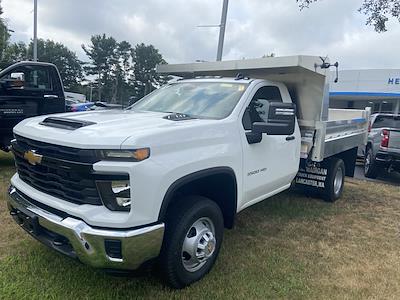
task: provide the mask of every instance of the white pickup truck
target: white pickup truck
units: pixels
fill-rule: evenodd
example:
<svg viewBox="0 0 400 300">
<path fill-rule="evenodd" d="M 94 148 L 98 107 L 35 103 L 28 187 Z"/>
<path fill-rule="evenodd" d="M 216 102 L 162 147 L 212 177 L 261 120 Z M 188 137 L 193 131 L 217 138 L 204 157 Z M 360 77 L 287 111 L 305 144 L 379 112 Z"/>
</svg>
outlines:
<svg viewBox="0 0 400 300">
<path fill-rule="evenodd" d="M 366 144 L 369 110 L 329 110 L 329 64 L 322 64 L 319 57 L 295 56 L 289 57 L 176 65 L 161 65 L 157 72 L 191 78 L 173 82 L 157 90 L 124 111 L 99 111 L 36 117 L 22 121 L 14 130 L 13 150 L 16 162 L 17 172 L 11 180 L 8 202 L 10 213 L 18 223 L 34 237 L 54 249 L 89 265 L 103 269 L 134 270 L 148 262 L 156 260 L 167 283 L 176 288 L 181 288 L 200 279 L 212 268 L 220 250 L 224 228 L 233 228 L 237 212 L 289 188 L 293 182 L 304 188 L 315 190 L 328 201 L 335 201 L 342 195 L 345 175 L 353 176 L 358 145 Z"/>
</svg>

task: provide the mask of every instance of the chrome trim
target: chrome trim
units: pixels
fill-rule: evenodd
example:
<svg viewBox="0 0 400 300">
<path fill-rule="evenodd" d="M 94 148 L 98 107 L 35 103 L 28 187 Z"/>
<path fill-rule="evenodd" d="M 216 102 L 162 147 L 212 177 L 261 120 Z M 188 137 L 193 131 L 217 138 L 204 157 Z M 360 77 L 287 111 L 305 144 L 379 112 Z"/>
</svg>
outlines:
<svg viewBox="0 0 400 300">
<path fill-rule="evenodd" d="M 35 205 L 18 192 L 15 187 L 11 186 L 9 190 L 9 209 L 17 209 L 21 211 L 27 210 L 37 216 L 39 225 L 50 231 L 66 237 L 70 243 L 80 261 L 91 266 L 99 268 L 118 269 L 134 270 L 147 261 L 158 256 L 161 248 L 164 234 L 164 224 L 162 223 L 138 229 L 128 230 L 98 229 L 90 226 L 81 220 L 71 217 L 62 218 Z M 105 252 L 105 239 L 116 239 L 121 241 L 121 245 L 122 259 L 109 257 Z"/>
</svg>

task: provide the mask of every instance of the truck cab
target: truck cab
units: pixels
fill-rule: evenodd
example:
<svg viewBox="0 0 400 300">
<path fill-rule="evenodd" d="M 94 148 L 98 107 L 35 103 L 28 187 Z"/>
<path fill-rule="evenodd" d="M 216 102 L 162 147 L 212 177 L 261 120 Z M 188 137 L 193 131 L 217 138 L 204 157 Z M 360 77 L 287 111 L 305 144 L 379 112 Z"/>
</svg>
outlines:
<svg viewBox="0 0 400 300">
<path fill-rule="evenodd" d="M 65 100 L 63 87 L 58 70 L 53 64 L 34 62 L 19 62 L 7 68 L 0 72 L 0 149 L 4 150 L 8 150 L 13 137 L 12 128 L 24 119 L 35 116 L 56 113 L 65 112 Z"/>
</svg>

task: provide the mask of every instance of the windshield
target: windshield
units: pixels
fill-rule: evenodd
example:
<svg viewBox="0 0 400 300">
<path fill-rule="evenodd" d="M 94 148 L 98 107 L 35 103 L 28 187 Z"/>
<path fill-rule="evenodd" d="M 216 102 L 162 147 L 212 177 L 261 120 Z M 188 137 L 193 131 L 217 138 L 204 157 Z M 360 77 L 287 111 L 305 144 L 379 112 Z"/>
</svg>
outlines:
<svg viewBox="0 0 400 300">
<path fill-rule="evenodd" d="M 377 116 L 373 124 L 372 128 L 399 128 L 400 130 L 400 116 L 384 116 L 380 115 L 382 116 Z"/>
<path fill-rule="evenodd" d="M 220 119 L 226 118 L 233 110 L 249 84 L 237 83 L 205 82 L 182 82 L 169 85 L 155 91 L 128 108 L 137 111 L 170 112 L 186 114 L 195 117 L 203 118 Z"/>
</svg>

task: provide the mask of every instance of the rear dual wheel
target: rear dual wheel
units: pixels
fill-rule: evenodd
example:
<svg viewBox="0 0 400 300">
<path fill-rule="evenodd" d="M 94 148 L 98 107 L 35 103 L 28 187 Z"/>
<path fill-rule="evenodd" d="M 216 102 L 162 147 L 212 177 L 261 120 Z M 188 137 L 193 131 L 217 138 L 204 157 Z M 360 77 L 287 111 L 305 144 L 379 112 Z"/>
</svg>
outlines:
<svg viewBox="0 0 400 300">
<path fill-rule="evenodd" d="M 338 200 L 342 196 L 344 185 L 345 176 L 346 172 L 345 171 L 345 165 L 342 159 L 336 158 L 329 159 L 327 178 L 325 182 L 325 187 L 323 191 L 323 198 L 328 202 L 334 202 Z"/>
</svg>

